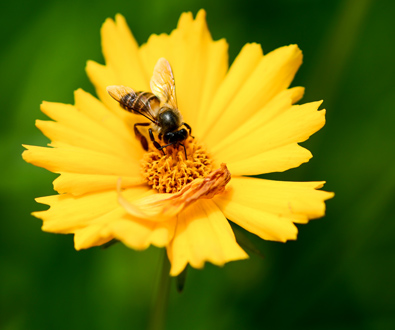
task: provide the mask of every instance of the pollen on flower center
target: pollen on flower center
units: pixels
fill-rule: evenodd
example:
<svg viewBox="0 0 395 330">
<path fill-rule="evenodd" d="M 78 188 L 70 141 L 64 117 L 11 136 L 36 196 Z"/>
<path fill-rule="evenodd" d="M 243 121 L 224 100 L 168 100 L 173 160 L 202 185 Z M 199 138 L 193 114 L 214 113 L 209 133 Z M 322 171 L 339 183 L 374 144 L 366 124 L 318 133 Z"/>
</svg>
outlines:
<svg viewBox="0 0 395 330">
<path fill-rule="evenodd" d="M 172 146 L 166 148 L 166 155 L 163 155 L 162 151 L 156 149 L 152 145 L 149 150 L 144 156 L 142 160 L 142 172 L 149 185 L 154 189 L 161 193 L 174 193 L 179 191 L 186 185 L 199 178 L 205 178 L 212 170 L 212 161 L 208 155 L 204 147 L 198 143 L 194 138 L 188 137 L 184 142 L 186 149 L 187 159 L 185 159 L 184 147 L 173 148 Z"/>
</svg>

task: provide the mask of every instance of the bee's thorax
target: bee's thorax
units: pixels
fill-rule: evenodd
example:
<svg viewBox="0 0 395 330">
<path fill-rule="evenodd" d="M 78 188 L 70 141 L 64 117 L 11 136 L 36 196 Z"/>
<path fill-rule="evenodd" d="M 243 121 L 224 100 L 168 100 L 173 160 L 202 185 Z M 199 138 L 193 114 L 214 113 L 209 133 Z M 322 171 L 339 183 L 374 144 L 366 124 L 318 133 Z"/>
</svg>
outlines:
<svg viewBox="0 0 395 330">
<path fill-rule="evenodd" d="M 173 132 L 177 130 L 180 126 L 181 125 L 179 116 L 173 111 L 171 109 L 167 108 L 160 112 L 157 118 L 158 120 L 158 124 L 161 128 L 161 130 L 160 130 L 162 134 L 165 134 L 169 132 Z"/>
</svg>

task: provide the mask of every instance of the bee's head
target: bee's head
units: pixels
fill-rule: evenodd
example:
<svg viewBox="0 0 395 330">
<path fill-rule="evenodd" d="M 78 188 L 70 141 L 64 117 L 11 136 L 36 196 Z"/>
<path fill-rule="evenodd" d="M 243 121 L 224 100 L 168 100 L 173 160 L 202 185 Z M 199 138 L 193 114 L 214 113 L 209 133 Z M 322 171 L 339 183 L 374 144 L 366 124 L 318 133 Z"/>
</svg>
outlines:
<svg viewBox="0 0 395 330">
<path fill-rule="evenodd" d="M 180 129 L 180 130 L 172 132 L 168 132 L 164 134 L 163 139 L 164 143 L 169 144 L 176 144 L 177 142 L 181 142 L 185 140 L 188 136 L 188 131 L 184 128 Z"/>
</svg>

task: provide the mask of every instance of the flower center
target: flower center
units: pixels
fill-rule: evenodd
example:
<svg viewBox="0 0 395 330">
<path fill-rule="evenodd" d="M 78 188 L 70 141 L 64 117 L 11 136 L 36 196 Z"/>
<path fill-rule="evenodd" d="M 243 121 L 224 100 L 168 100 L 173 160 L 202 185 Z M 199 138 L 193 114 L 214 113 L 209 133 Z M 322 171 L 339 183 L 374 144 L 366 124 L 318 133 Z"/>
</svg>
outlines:
<svg viewBox="0 0 395 330">
<path fill-rule="evenodd" d="M 184 142 L 186 150 L 187 158 L 185 160 L 185 152 L 182 146 L 175 148 L 172 146 L 167 147 L 165 151 L 167 155 L 163 155 L 162 151 L 158 150 L 151 145 L 149 150 L 144 156 L 142 160 L 142 165 L 143 175 L 151 187 L 161 193 L 175 193 L 179 191 L 186 185 L 199 178 L 205 178 L 212 170 L 212 161 L 208 155 L 204 147 L 198 143 L 195 138 L 189 137 Z"/>
</svg>

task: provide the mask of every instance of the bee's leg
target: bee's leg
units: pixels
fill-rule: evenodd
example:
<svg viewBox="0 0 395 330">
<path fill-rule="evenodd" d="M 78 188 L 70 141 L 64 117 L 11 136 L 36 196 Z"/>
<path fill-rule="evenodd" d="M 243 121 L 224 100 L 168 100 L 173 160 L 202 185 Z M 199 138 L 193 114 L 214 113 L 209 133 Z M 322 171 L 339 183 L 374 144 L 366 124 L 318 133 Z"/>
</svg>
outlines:
<svg viewBox="0 0 395 330">
<path fill-rule="evenodd" d="M 136 138 L 140 140 L 142 146 L 145 151 L 148 151 L 148 143 L 146 137 L 143 135 L 141 133 L 138 129 L 137 126 L 148 126 L 151 124 L 149 123 L 137 123 L 135 124 L 134 125 L 134 130 Z"/>
<path fill-rule="evenodd" d="M 149 129 L 149 133 L 152 143 L 153 141 L 153 144 L 157 149 L 162 151 L 165 156 L 165 153 L 163 149 L 163 148 L 167 146 L 162 146 L 156 141 L 151 128 Z"/>
<path fill-rule="evenodd" d="M 186 126 L 189 132 L 189 135 L 193 138 L 195 137 L 191 135 L 192 129 L 189 124 L 188 124 L 184 122 L 183 125 Z"/>
<path fill-rule="evenodd" d="M 186 148 L 184 144 L 180 143 L 178 144 L 182 146 L 183 146 L 185 154 L 185 160 L 189 159 L 187 157 L 187 155 Z"/>
</svg>

